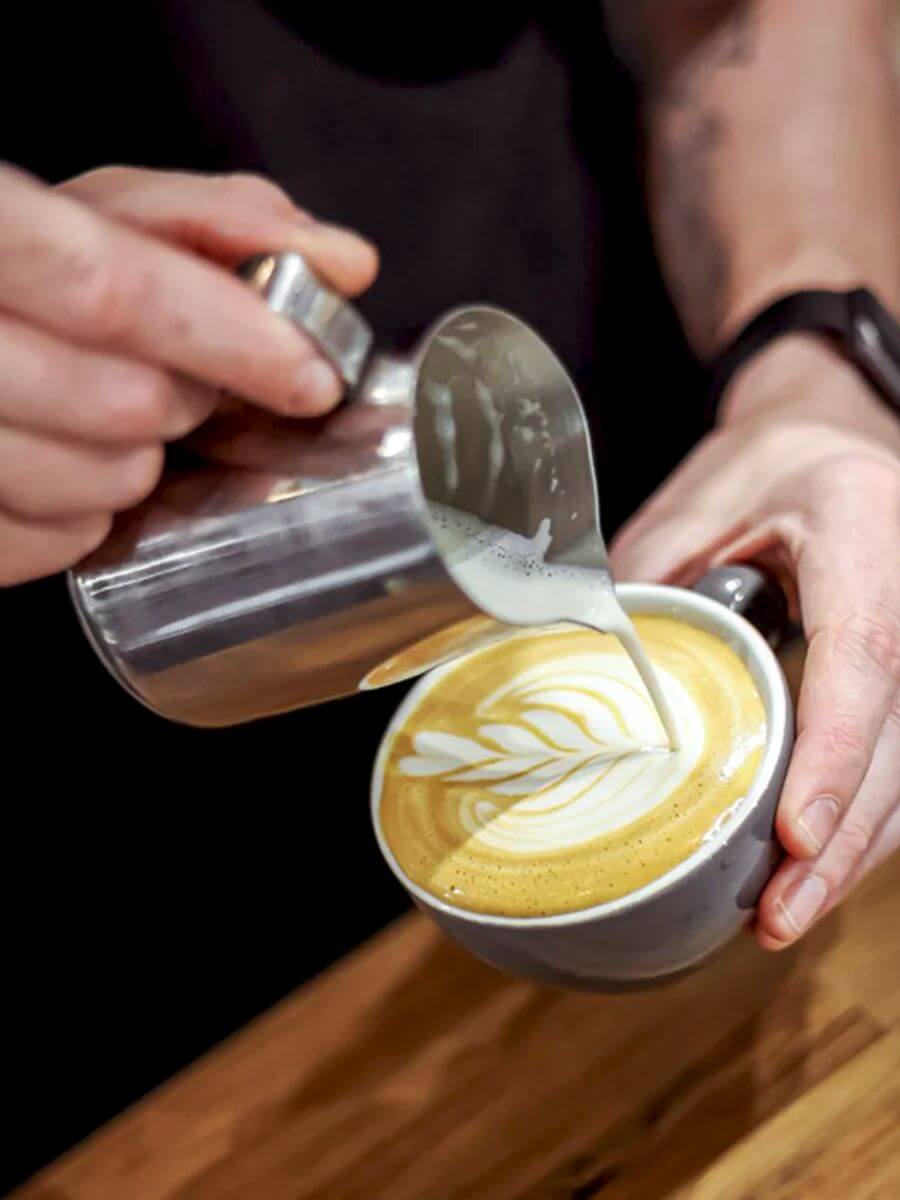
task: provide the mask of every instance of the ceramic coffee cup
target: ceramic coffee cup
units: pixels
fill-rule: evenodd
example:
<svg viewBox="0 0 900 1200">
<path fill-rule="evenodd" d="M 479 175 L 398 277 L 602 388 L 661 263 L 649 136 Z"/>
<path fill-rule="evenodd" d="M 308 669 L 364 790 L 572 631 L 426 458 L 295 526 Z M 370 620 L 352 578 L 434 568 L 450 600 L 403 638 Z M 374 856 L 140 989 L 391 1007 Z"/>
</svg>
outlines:
<svg viewBox="0 0 900 1200">
<path fill-rule="evenodd" d="M 375 834 L 386 861 L 419 908 L 430 915 L 447 934 L 477 956 L 499 969 L 543 983 L 585 990 L 613 990 L 657 983 L 695 967 L 729 940 L 750 918 L 780 855 L 774 832 L 774 816 L 793 741 L 793 715 L 784 676 L 772 647 L 784 618 L 783 609 L 748 568 L 725 568 L 706 577 L 695 591 L 654 585 L 624 584 L 616 588 L 623 606 L 631 615 L 654 614 L 676 618 L 723 638 L 745 662 L 762 699 L 767 723 L 767 741 L 753 785 L 718 833 L 704 842 L 690 857 L 654 882 L 621 898 L 577 911 L 541 917 L 511 917 L 457 909 L 421 889 L 405 875 L 380 830 L 379 809 L 384 761 L 394 733 L 427 690 L 454 664 L 440 667 L 420 680 L 405 697 L 384 735 L 374 766 L 371 801 Z M 736 610 L 743 607 L 758 618 L 766 637 Z"/>
</svg>

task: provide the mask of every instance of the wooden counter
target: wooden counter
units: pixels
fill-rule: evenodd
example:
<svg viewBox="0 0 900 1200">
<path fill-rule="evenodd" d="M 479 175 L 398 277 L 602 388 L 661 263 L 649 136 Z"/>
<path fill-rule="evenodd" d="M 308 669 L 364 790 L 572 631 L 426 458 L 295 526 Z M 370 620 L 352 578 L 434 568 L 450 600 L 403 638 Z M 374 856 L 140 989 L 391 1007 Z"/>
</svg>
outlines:
<svg viewBox="0 0 900 1200">
<path fill-rule="evenodd" d="M 258 1020 L 16 1193 L 17 1200 L 468 1200 L 651 1200 L 671 1196 L 703 1200 L 800 1200 L 896 1200 L 900 1195 L 900 860 L 887 865 L 793 953 L 766 956 L 744 935 L 704 969 L 661 990 L 608 997 L 567 994 L 507 979 L 455 947 L 418 915 L 409 916 Z"/>
</svg>

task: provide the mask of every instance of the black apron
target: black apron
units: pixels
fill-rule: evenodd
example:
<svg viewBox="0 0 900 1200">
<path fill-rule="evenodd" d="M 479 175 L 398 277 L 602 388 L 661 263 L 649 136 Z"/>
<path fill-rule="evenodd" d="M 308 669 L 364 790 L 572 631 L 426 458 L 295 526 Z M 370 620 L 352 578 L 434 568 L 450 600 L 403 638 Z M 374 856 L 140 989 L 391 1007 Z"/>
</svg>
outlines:
<svg viewBox="0 0 900 1200">
<path fill-rule="evenodd" d="M 333 6 L 335 17 L 306 15 L 329 6 L 242 0 L 134 0 L 116 5 L 21 6 L 5 23 L 3 156 L 52 181 L 109 162 L 218 171 L 251 170 L 276 179 L 304 208 L 367 233 L 382 250 L 383 274 L 360 306 L 385 339 L 420 326 L 454 303 L 483 300 L 508 307 L 535 325 L 576 378 L 592 423 L 605 529 L 609 535 L 690 447 L 702 428 L 701 385 L 657 275 L 642 194 L 638 124 L 630 83 L 606 41 L 595 4 L 458 4 L 413 22 L 378 6 Z M 367 778 L 377 741 L 403 687 L 229 731 L 207 733 L 171 727 L 138 707 L 103 673 L 76 626 L 60 579 L 17 588 L 1 597 L 7 637 L 8 769 L 26 776 L 7 838 L 22 849 L 6 882 L 10 1003 L 26 1031 L 24 1076 L 36 1086 L 34 1109 L 21 1101 L 17 1154 L 0 1189 L 401 911 L 406 902 L 378 857 L 367 819 Z M 341 752 L 337 781 L 321 765 L 327 748 Z"/>
</svg>

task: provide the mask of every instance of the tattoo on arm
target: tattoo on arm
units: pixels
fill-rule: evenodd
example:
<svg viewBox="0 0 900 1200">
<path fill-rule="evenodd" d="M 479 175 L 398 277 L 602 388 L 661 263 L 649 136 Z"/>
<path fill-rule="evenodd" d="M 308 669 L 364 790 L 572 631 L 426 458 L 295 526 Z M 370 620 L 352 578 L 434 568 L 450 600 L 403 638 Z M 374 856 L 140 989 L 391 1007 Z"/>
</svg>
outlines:
<svg viewBox="0 0 900 1200">
<path fill-rule="evenodd" d="M 650 126 L 650 190 L 654 221 L 672 296 L 691 339 L 703 355 L 712 352 L 719 331 L 729 278 L 727 248 L 716 221 L 712 201 L 719 149 L 729 134 L 725 118 L 707 98 L 708 83 L 722 70 L 739 68 L 752 62 L 755 50 L 753 0 L 606 0 L 610 29 L 645 91 L 645 108 Z"/>
<path fill-rule="evenodd" d="M 751 61 L 753 53 L 753 0 L 604 0 L 607 23 L 612 39 L 626 64 L 652 95 L 678 81 L 675 77 L 699 75 L 705 77 L 724 66 L 738 66 Z"/>
<path fill-rule="evenodd" d="M 657 237 L 662 252 L 670 292 L 689 336 L 701 354 L 710 354 L 715 343 L 729 281 L 726 249 L 709 202 L 716 154 L 723 138 L 722 120 L 716 114 L 702 109 L 678 119 L 678 128 L 657 140 L 649 183 L 653 205 Z"/>
</svg>

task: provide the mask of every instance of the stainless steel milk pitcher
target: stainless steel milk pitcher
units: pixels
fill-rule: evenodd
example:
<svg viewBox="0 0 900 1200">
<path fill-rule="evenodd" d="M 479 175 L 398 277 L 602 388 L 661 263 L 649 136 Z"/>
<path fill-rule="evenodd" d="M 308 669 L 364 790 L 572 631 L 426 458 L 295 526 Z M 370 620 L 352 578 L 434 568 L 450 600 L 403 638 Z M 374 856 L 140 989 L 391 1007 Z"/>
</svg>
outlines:
<svg viewBox="0 0 900 1200">
<path fill-rule="evenodd" d="M 311 335 L 343 377 L 349 397 L 328 419 L 311 424 L 264 468 L 251 469 L 208 464 L 168 472 L 150 501 L 117 520 L 108 542 L 70 574 L 71 593 L 86 632 L 108 669 L 139 701 L 168 718 L 201 727 L 230 725 L 307 705 L 414 674 L 503 632 L 499 622 L 520 622 L 515 587 L 493 588 L 466 579 L 465 528 L 451 545 L 434 524 L 439 505 L 527 540 L 546 517 L 566 532 L 554 538 L 551 554 L 561 561 L 605 566 L 587 433 L 576 391 L 557 358 L 534 332 L 509 313 L 487 306 L 460 307 L 437 320 L 406 356 L 372 353 L 372 333 L 356 309 L 320 283 L 299 255 L 288 253 L 259 257 L 241 271 L 269 305 Z"/>
</svg>

